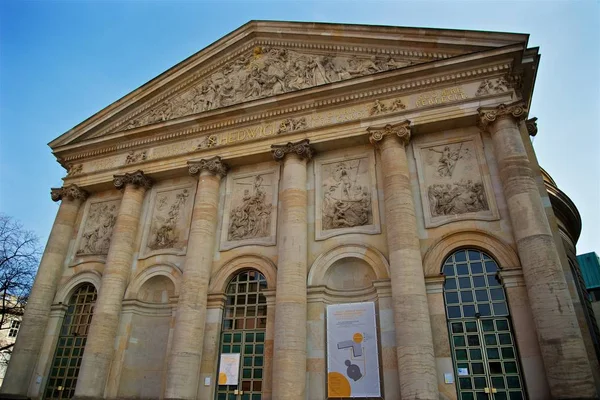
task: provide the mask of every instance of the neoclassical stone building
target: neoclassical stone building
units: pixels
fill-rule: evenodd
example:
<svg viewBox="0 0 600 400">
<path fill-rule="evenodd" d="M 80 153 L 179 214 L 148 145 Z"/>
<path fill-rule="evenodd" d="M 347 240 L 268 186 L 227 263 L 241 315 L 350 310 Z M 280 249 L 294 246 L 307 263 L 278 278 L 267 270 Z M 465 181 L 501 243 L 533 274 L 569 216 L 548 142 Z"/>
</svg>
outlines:
<svg viewBox="0 0 600 400">
<path fill-rule="evenodd" d="M 251 21 L 122 98 L 50 143 L 57 160 L 68 170 L 61 188 L 52 189 L 52 199 L 60 203 L 2 390 L 3 395 L 20 395 L 38 399 L 233 399 L 313 400 L 360 396 L 370 390 L 372 399 L 595 399 L 600 380 L 593 322 L 570 266 L 579 227 L 577 210 L 538 164 L 529 137 L 536 132 L 535 119 L 527 120 L 540 55 L 537 48 L 527 48 L 528 35 L 519 34 L 351 25 Z M 374 313 L 352 310 L 358 305 Z"/>
</svg>

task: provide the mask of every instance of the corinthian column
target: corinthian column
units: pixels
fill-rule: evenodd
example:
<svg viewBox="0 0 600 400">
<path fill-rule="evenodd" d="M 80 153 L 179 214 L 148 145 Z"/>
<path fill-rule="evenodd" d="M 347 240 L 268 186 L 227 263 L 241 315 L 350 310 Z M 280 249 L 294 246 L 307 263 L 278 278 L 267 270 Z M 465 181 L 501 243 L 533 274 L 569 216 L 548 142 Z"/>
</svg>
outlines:
<svg viewBox="0 0 600 400">
<path fill-rule="evenodd" d="M 130 274 L 134 251 L 134 244 L 137 233 L 145 191 L 151 187 L 152 182 L 143 172 L 139 171 L 114 176 L 114 184 L 117 189 L 124 189 L 123 195 L 113 232 L 99 291 L 80 369 L 75 392 L 75 397 L 79 399 L 94 398 L 103 398 L 106 383 L 114 351 L 114 344 L 120 317 L 123 298 Z"/>
<path fill-rule="evenodd" d="M 208 289 L 211 274 L 216 235 L 220 180 L 228 171 L 219 156 L 211 159 L 188 163 L 190 175 L 199 175 L 186 254 L 183 272 L 182 285 L 177 308 L 175 327 L 167 369 L 165 399 L 195 399 L 197 395 L 204 337 Z"/>
<path fill-rule="evenodd" d="M 379 147 L 384 184 L 384 197 L 385 219 L 390 266 L 392 297 L 395 318 L 396 346 L 400 387 L 402 399 L 438 399 L 437 379 L 432 336 L 422 262 L 408 165 L 405 147 L 409 142 L 411 134 L 409 120 L 395 125 L 368 128 L 371 143 Z"/>
<path fill-rule="evenodd" d="M 283 161 L 283 169 L 279 199 L 281 206 L 281 219 L 278 235 L 278 267 L 275 303 L 275 326 L 273 360 L 272 399 L 280 400 L 305 400 L 306 368 L 306 339 L 307 305 L 306 283 L 307 279 L 307 161 L 313 156 L 308 140 L 303 140 L 298 142 L 272 146 L 272 152 L 275 160 Z"/>
<path fill-rule="evenodd" d="M 86 192 L 75 185 L 70 185 L 66 187 L 51 189 L 51 196 L 53 201 L 62 200 L 44 252 L 37 273 L 28 301 L 17 339 L 12 352 L 10 362 L 0 392 L 7 394 L 26 395 L 30 379 L 37 361 L 49 317 L 51 305 L 54 298 L 72 236 L 79 208 L 87 196 Z"/>
<path fill-rule="evenodd" d="M 529 297 L 531 307 L 552 396 L 554 398 L 595 398 L 595 392 L 591 370 L 576 316 L 550 226 L 545 213 L 543 203 L 536 184 L 517 123 L 526 117 L 526 110 L 520 101 L 506 105 L 502 104 L 497 107 L 479 109 L 480 124 L 491 133 L 501 179 Z"/>
</svg>

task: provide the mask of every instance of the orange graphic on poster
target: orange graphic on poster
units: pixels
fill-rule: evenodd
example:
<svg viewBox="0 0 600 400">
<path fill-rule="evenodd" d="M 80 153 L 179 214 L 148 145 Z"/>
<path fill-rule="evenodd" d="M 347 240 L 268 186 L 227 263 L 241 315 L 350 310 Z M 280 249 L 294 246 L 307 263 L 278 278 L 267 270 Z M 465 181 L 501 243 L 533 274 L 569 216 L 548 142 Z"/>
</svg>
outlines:
<svg viewBox="0 0 600 400">
<path fill-rule="evenodd" d="M 344 375 L 338 372 L 328 372 L 328 397 L 333 398 L 343 398 L 351 396 L 351 389 L 350 384 Z"/>
</svg>

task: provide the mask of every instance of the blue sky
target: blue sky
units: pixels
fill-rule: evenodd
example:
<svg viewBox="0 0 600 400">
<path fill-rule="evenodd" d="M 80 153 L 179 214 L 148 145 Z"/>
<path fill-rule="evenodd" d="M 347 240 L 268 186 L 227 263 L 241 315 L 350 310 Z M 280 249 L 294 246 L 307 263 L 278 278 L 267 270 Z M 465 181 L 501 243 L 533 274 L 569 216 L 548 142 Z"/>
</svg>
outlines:
<svg viewBox="0 0 600 400">
<path fill-rule="evenodd" d="M 504 31 L 530 34 L 530 46 L 539 46 L 542 56 L 530 115 L 538 117 L 539 133 L 534 142 L 540 163 L 577 205 L 583 219 L 583 231 L 577 252 L 600 251 L 600 160 L 600 3 L 596 1 L 388 1 L 368 1 L 345 2 L 340 0 L 260 2 L 242 1 L 58 1 L 23 1 L 1 0 L 0 5 L 0 211 L 16 218 L 46 241 L 58 206 L 50 200 L 49 189 L 60 185 L 65 172 L 56 162 L 46 144 L 77 124 L 192 54 L 252 19 L 291 20 Z"/>
</svg>

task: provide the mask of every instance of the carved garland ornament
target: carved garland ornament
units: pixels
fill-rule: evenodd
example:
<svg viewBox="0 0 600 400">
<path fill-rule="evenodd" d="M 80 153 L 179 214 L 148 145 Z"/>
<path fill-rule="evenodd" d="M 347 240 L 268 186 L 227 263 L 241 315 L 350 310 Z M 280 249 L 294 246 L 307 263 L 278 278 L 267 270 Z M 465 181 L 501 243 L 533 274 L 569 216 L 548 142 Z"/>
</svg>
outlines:
<svg viewBox="0 0 600 400">
<path fill-rule="evenodd" d="M 272 145 L 271 149 L 273 156 L 276 161 L 282 161 L 287 154 L 295 154 L 302 158 L 311 159 L 313 155 L 313 151 L 308 143 L 310 143 L 309 139 L 305 139 L 298 142 L 293 143 L 289 142 L 283 145 Z"/>
<path fill-rule="evenodd" d="M 371 127 L 367 128 L 368 133 L 370 134 L 369 139 L 372 144 L 376 144 L 381 141 L 387 136 L 397 136 L 399 139 L 401 144 L 405 146 L 409 143 L 411 136 L 411 132 L 410 121 L 406 120 L 406 121 L 396 124 L 392 125 L 388 124 L 383 127 Z"/>
<path fill-rule="evenodd" d="M 226 164 L 222 162 L 221 157 L 217 156 L 208 159 L 202 159 L 199 161 L 188 161 L 188 170 L 190 175 L 194 176 L 198 174 L 203 170 L 206 170 L 211 173 L 218 176 L 223 177 L 227 174 L 228 168 Z"/>
<path fill-rule="evenodd" d="M 68 198 L 70 200 L 85 200 L 89 194 L 86 191 L 80 188 L 76 184 L 72 184 L 65 187 L 57 188 L 51 188 L 51 197 L 54 202 L 58 201 L 64 198 Z"/>
<path fill-rule="evenodd" d="M 526 109 L 523 101 L 519 101 L 508 104 L 501 104 L 495 107 L 481 107 L 478 109 L 479 115 L 479 124 L 484 130 L 489 125 L 499 119 L 505 117 L 511 117 L 518 121 L 519 121 L 527 117 L 527 109 Z"/>
<path fill-rule="evenodd" d="M 118 189 L 123 189 L 127 184 L 133 185 L 136 187 L 141 187 L 147 189 L 151 189 L 153 181 L 148 177 L 140 170 L 132 173 L 126 173 L 122 175 L 114 175 L 114 181 L 113 179 L 114 186 Z"/>
</svg>

